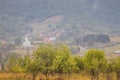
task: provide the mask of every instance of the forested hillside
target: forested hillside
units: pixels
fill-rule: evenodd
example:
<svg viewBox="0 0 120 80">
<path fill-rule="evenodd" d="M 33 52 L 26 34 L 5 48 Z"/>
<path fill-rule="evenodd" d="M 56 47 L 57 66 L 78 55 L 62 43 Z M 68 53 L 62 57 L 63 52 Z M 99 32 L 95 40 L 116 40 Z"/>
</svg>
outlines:
<svg viewBox="0 0 120 80">
<path fill-rule="evenodd" d="M 118 35 L 120 30 L 120 26 L 119 28 L 120 22 L 119 24 L 120 18 L 120 1 L 118 0 L 77 0 L 9 0 L 0 0 L 0 39 L 4 39 L 6 37 L 10 36 L 14 37 L 19 35 L 23 35 L 31 29 L 28 29 L 29 25 L 27 28 L 28 22 L 31 22 L 32 20 L 41 21 L 48 18 L 52 16 L 60 15 L 64 16 L 64 19 L 59 23 L 58 30 L 61 29 L 65 29 L 69 30 L 74 29 L 73 32 L 77 32 L 76 30 L 81 31 L 79 30 L 83 29 L 84 33 L 90 32 L 95 33 L 100 33 L 112 35 Z M 75 26 L 75 30 L 74 28 Z M 76 37 L 76 34 L 75 35 Z"/>
<path fill-rule="evenodd" d="M 6 14 L 5 16 L 5 14 L 1 14 L 0 17 L 0 39 L 7 40 L 11 40 L 17 37 L 20 37 L 26 34 L 26 33 L 31 29 L 27 27 L 24 21 L 25 21 L 24 18 L 20 17 L 11 16 Z"/>
</svg>

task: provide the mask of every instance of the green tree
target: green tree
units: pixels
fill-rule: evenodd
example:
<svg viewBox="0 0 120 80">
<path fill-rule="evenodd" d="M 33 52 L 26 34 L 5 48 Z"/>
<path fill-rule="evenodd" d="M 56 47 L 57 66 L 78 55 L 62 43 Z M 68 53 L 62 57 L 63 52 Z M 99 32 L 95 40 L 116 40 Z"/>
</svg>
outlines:
<svg viewBox="0 0 120 80">
<path fill-rule="evenodd" d="M 9 52 L 15 48 L 15 45 L 13 44 L 6 44 L 4 45 L 0 45 L 0 62 L 2 71 L 5 71 L 5 67 L 7 60 L 8 62 L 9 57 L 11 54 L 11 52 Z"/>
<path fill-rule="evenodd" d="M 11 79 L 22 80 L 26 77 L 26 74 L 24 73 L 27 73 L 27 64 L 29 64 L 28 58 L 30 58 L 26 56 L 22 56 L 18 54 L 12 54 L 9 59 L 8 62 L 7 66 L 9 67 L 7 68 L 10 73 L 12 73 L 11 78 Z M 24 75 L 20 76 L 22 72 L 22 74 Z"/>
<path fill-rule="evenodd" d="M 40 71 L 41 73 L 44 67 L 43 64 L 44 66 L 43 62 L 44 63 L 40 58 L 37 58 L 33 56 L 29 56 L 25 55 L 26 56 L 21 56 L 17 54 L 18 55 L 12 55 L 9 59 L 9 63 L 8 64 L 9 68 L 8 66 L 10 72 L 17 73 L 25 73 L 30 74 L 28 73 L 32 74 L 32 78 L 33 76 L 32 80 L 36 80 L 36 77 L 38 73 L 39 75 Z"/>
<path fill-rule="evenodd" d="M 41 44 L 34 52 L 34 58 L 41 62 L 44 62 L 44 70 L 42 72 L 46 77 L 50 75 L 52 72 L 52 66 L 51 68 L 54 58 L 55 58 L 56 50 L 56 46 L 49 44 Z"/>
<path fill-rule="evenodd" d="M 70 73 L 74 71 L 76 62 L 75 61 L 73 57 L 72 58 L 71 53 L 69 49 L 66 45 L 62 45 L 58 47 L 57 47 L 56 51 L 56 55 L 53 61 L 53 63 L 52 67 L 54 71 L 55 72 L 60 74 L 65 73 Z"/>
<path fill-rule="evenodd" d="M 85 67 L 84 58 L 78 57 L 80 56 L 75 56 L 74 59 L 75 57 L 76 66 L 77 70 L 76 68 L 77 71 L 75 72 L 79 73 L 83 71 L 84 71 Z"/>
<path fill-rule="evenodd" d="M 86 66 L 86 70 L 89 74 L 91 76 L 91 80 L 98 80 L 99 76 L 99 73 L 103 71 L 105 67 L 106 61 L 106 59 L 103 51 L 96 49 L 92 49 L 88 50 L 85 56 L 85 61 L 86 65 L 84 66 Z"/>
<path fill-rule="evenodd" d="M 14 67 L 15 67 L 17 63 L 18 55 L 14 54 L 15 55 L 10 55 L 7 66 L 8 66 L 9 73 L 10 72 L 14 72 Z"/>
<path fill-rule="evenodd" d="M 120 80 L 120 57 L 118 57 L 116 58 L 115 59 L 113 64 L 114 68 L 115 73 L 116 71 L 116 76 L 117 80 Z"/>
<path fill-rule="evenodd" d="M 33 79 L 31 80 L 36 80 L 36 78 L 38 74 L 43 72 L 44 68 L 44 62 L 40 59 L 42 58 L 29 58 L 27 62 L 28 63 L 29 63 L 26 67 L 27 74 L 28 73 L 32 73 L 32 75 Z"/>
<path fill-rule="evenodd" d="M 114 60 L 115 59 L 111 58 L 107 60 L 107 64 L 106 62 L 104 73 L 105 72 L 107 80 L 113 80 L 114 67 Z"/>
<path fill-rule="evenodd" d="M 23 56 L 16 54 L 12 55 L 11 55 L 8 61 L 8 68 L 10 72 L 18 73 L 25 72 L 26 72 L 27 66 L 28 62 L 29 64 L 28 57 L 27 56 Z"/>
</svg>

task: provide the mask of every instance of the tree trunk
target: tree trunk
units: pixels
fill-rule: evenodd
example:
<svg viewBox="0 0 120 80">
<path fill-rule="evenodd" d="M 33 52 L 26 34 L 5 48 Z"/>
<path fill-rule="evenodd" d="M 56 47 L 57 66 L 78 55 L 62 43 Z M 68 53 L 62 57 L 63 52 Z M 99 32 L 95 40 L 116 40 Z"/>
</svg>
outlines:
<svg viewBox="0 0 120 80">
<path fill-rule="evenodd" d="M 43 80 L 42 74 L 40 74 L 40 79 L 38 80 Z"/>
<path fill-rule="evenodd" d="M 106 76 L 107 80 L 112 80 L 111 77 L 112 79 L 111 73 L 107 72 L 109 73 L 106 73 Z"/>
<path fill-rule="evenodd" d="M 95 76 L 91 76 L 91 80 L 95 80 Z"/>
<path fill-rule="evenodd" d="M 32 80 L 36 80 L 37 75 L 38 74 L 34 73 L 32 74 L 33 78 Z"/>
<path fill-rule="evenodd" d="M 96 78 L 96 80 L 99 80 L 99 75 L 97 75 Z"/>
<path fill-rule="evenodd" d="M 68 80 L 70 80 L 71 73 L 68 73 Z"/>
<path fill-rule="evenodd" d="M 63 77 L 62 73 L 58 73 L 58 78 L 55 80 L 63 80 L 63 78 L 61 77 Z"/>
<path fill-rule="evenodd" d="M 116 74 L 117 78 L 117 80 L 120 80 L 120 73 L 118 71 Z"/>
<path fill-rule="evenodd" d="M 49 80 L 49 76 L 47 72 L 45 75 L 46 76 L 46 80 Z"/>
</svg>

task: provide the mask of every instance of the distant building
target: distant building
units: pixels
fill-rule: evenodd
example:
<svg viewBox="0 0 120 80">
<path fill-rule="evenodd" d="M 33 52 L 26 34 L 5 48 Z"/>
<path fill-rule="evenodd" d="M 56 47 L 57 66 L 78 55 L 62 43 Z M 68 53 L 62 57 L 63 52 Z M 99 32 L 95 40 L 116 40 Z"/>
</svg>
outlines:
<svg viewBox="0 0 120 80">
<path fill-rule="evenodd" d="M 25 48 L 32 47 L 31 43 L 28 38 L 27 36 L 25 39 L 25 43 L 24 41 L 23 46 Z"/>
<path fill-rule="evenodd" d="M 29 41 L 28 37 L 25 37 L 25 42 L 23 44 L 23 48 L 26 49 L 28 55 L 32 54 L 30 52 L 31 49 L 29 48 L 32 48 L 31 42 Z"/>
<path fill-rule="evenodd" d="M 45 37 L 43 40 L 44 43 L 49 43 L 50 41 L 48 37 Z"/>
<path fill-rule="evenodd" d="M 56 35 L 56 37 L 58 37 L 62 35 L 62 33 L 61 32 L 57 32 Z"/>
<path fill-rule="evenodd" d="M 120 54 L 120 49 L 119 51 L 115 51 L 115 54 Z"/>
<path fill-rule="evenodd" d="M 52 41 L 56 40 L 56 37 L 50 37 L 49 40 Z"/>
</svg>

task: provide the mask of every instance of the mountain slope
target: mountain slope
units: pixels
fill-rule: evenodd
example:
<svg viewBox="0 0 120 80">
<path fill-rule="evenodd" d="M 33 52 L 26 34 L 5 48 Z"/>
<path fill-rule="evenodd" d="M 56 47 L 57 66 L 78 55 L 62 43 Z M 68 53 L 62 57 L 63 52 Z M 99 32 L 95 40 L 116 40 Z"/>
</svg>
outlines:
<svg viewBox="0 0 120 80">
<path fill-rule="evenodd" d="M 58 24 L 60 29 L 72 29 L 75 25 L 80 32 L 81 28 L 85 30 L 82 30 L 86 32 L 102 33 L 112 35 L 120 34 L 120 22 L 119 24 L 120 18 L 120 0 L 9 0 L 0 0 L 0 38 L 2 39 L 11 35 L 12 37 L 26 34 L 29 30 L 28 26 L 27 28 L 28 23 L 32 21 L 33 20 L 39 21 L 43 21 L 48 18 L 54 16 L 60 15 L 64 16 L 64 17 L 60 23 Z M 75 29 L 74 33 L 76 31 Z M 4 16 L 5 14 L 5 18 Z"/>
<path fill-rule="evenodd" d="M 27 27 L 24 21 L 24 18 L 20 17 L 15 18 L 17 17 L 15 17 L 3 14 L 3 15 L 0 16 L 0 39 L 7 40 L 13 40 L 17 37 L 20 37 L 26 34 L 30 29 L 31 28 Z"/>
</svg>

